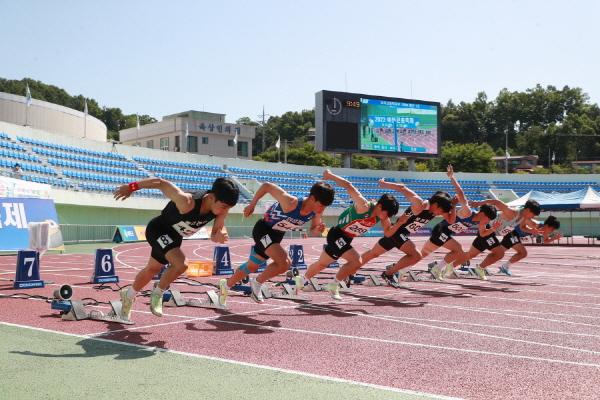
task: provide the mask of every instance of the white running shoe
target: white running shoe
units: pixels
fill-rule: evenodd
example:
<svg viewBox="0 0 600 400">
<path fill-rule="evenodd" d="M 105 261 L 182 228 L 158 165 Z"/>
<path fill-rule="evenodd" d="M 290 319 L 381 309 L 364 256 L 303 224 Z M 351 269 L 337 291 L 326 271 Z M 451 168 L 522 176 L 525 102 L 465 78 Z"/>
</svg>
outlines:
<svg viewBox="0 0 600 400">
<path fill-rule="evenodd" d="M 440 265 L 436 262 L 435 262 L 430 271 L 435 280 L 443 280 L 443 276 L 442 271 Z"/>
<path fill-rule="evenodd" d="M 342 298 L 339 291 L 340 287 L 338 282 L 331 282 L 327 284 L 326 289 L 330 292 L 331 296 L 334 300 L 342 300 Z"/>
<path fill-rule="evenodd" d="M 135 301 L 135 297 L 131 298 L 128 295 L 128 289 L 127 287 L 120 290 L 120 297 L 122 305 L 121 310 L 121 318 L 126 320 L 130 320 L 131 310 L 133 305 Z"/>
<path fill-rule="evenodd" d="M 487 280 L 487 278 L 485 270 L 478 265 L 477 265 L 474 270 L 474 271 L 479 279 L 482 280 Z"/>
<path fill-rule="evenodd" d="M 227 280 L 224 278 L 219 280 L 219 302 L 221 306 L 226 306 L 226 303 L 228 295 L 228 291 Z"/>
<path fill-rule="evenodd" d="M 444 278 L 448 278 L 448 277 L 452 276 L 452 275 L 454 271 L 454 267 L 453 267 L 452 263 L 447 263 L 445 267 L 442 274 Z"/>
<path fill-rule="evenodd" d="M 262 284 L 258 282 L 257 282 L 255 278 L 254 278 L 250 280 L 251 293 L 251 297 L 255 302 L 260 303 L 264 302 L 264 298 L 262 292 Z"/>
</svg>

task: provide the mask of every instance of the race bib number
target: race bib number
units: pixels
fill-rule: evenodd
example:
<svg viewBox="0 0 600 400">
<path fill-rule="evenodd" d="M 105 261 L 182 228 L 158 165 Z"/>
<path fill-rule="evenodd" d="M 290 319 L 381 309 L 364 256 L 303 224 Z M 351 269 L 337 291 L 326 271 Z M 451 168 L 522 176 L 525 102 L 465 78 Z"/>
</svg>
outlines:
<svg viewBox="0 0 600 400">
<path fill-rule="evenodd" d="M 193 227 L 190 225 L 185 221 L 181 221 L 177 223 L 172 225 L 176 232 L 178 232 L 180 235 L 185 237 L 190 236 L 197 232 L 201 227 Z"/>
<path fill-rule="evenodd" d="M 157 240 L 158 243 L 161 247 L 163 249 L 170 244 L 173 243 L 172 237 L 171 239 L 169 235 L 161 235 Z"/>
<path fill-rule="evenodd" d="M 512 245 L 519 243 L 519 239 L 518 237 L 513 235 L 513 236 L 510 237 L 511 244 L 514 244 Z"/>
<path fill-rule="evenodd" d="M 260 242 L 265 249 L 272 243 L 272 241 L 269 235 L 264 235 L 260 240 Z"/>
<path fill-rule="evenodd" d="M 363 224 L 358 221 L 356 221 L 351 224 L 347 226 L 344 228 L 344 232 L 345 232 L 353 236 L 361 236 L 365 234 L 370 230 L 371 226 L 367 226 Z"/>
<path fill-rule="evenodd" d="M 448 229 L 452 231 L 453 232 L 460 233 L 465 232 L 468 228 L 468 227 L 461 223 L 454 223 L 456 224 L 449 225 Z"/>
<path fill-rule="evenodd" d="M 302 225 L 298 225 L 291 222 L 287 220 L 283 220 L 278 222 L 271 228 L 278 231 L 291 231 L 301 229 Z"/>
<path fill-rule="evenodd" d="M 488 246 L 491 246 L 495 244 L 495 238 L 491 237 L 493 238 L 488 238 L 486 241 Z"/>
<path fill-rule="evenodd" d="M 444 233 L 441 233 L 439 237 L 440 241 L 442 242 L 446 242 L 448 240 L 448 236 Z"/>
<path fill-rule="evenodd" d="M 339 249 L 343 248 L 347 243 L 346 242 L 343 238 L 340 238 L 336 240 L 335 243 L 338 248 Z"/>
<path fill-rule="evenodd" d="M 421 229 L 424 224 L 425 223 L 415 221 L 410 224 L 406 226 L 406 230 L 411 233 L 414 233 Z"/>
</svg>

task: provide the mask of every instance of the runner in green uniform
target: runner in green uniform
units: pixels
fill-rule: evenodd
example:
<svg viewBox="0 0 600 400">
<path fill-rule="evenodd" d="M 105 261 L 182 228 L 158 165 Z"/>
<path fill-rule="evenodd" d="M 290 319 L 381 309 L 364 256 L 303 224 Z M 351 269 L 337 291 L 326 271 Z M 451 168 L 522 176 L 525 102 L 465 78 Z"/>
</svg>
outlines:
<svg viewBox="0 0 600 400">
<path fill-rule="evenodd" d="M 389 233 L 392 225 L 389 219 L 398 212 L 399 204 L 393 195 L 383 194 L 377 202 L 367 201 L 362 195 L 349 181 L 326 170 L 324 174 L 324 179 L 332 180 L 339 186 L 345 189 L 354 203 L 339 216 L 337 225 L 329 230 L 327 237 L 327 244 L 317 262 L 310 265 L 305 276 L 306 280 L 312 278 L 335 260 L 343 258 L 347 261 L 336 274 L 335 281 L 326 285 L 335 300 L 342 300 L 339 291 L 339 282 L 344 280 L 359 269 L 362 263 L 359 253 L 352 247 L 351 243 L 354 237 L 362 236 L 379 222 L 382 226 L 385 232 Z"/>
</svg>

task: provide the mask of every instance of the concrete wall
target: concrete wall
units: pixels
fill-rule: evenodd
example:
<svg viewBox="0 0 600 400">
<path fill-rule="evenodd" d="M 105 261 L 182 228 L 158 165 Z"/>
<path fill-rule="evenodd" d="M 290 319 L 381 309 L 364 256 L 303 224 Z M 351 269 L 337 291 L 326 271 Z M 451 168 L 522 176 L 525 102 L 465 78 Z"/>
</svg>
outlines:
<svg viewBox="0 0 600 400">
<path fill-rule="evenodd" d="M 30 107 L 26 107 L 26 97 L 0 92 L 0 121 L 22 126 L 26 124 L 34 128 L 40 129 L 69 137 L 80 138 L 85 137 L 89 139 L 101 142 L 106 142 L 107 129 L 104 123 L 94 117 L 88 115 L 86 120 L 84 113 L 79 111 L 44 101 L 33 99 Z"/>
</svg>

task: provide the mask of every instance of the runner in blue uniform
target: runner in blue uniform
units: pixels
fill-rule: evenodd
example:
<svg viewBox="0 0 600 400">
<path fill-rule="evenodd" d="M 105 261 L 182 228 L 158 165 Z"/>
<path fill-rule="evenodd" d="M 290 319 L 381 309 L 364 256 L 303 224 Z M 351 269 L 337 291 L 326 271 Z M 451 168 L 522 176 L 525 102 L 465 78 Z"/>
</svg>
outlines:
<svg viewBox="0 0 600 400">
<path fill-rule="evenodd" d="M 331 205 L 334 199 L 334 190 L 328 183 L 318 182 L 313 185 L 307 198 L 299 198 L 291 195 L 275 184 L 264 182 L 256 192 L 251 202 L 244 210 L 244 216 L 249 217 L 253 212 L 259 200 L 268 193 L 277 201 L 270 206 L 264 214 L 263 218 L 256 222 L 252 234 L 255 244 L 248 260 L 239 267 L 232 276 L 227 279 L 221 279 L 219 283 L 220 304 L 225 304 L 229 288 L 236 284 L 252 272 L 256 271 L 262 263 L 270 258 L 273 260 L 262 273 L 249 281 L 252 290 L 251 297 L 256 302 L 263 302 L 262 285 L 270 279 L 289 270 L 291 262 L 287 252 L 280 244 L 286 232 L 301 229 L 307 221 L 311 221 L 311 227 L 309 233 L 313 236 L 320 236 L 326 227 L 322 220 L 322 214 L 327 206 Z"/>
</svg>

